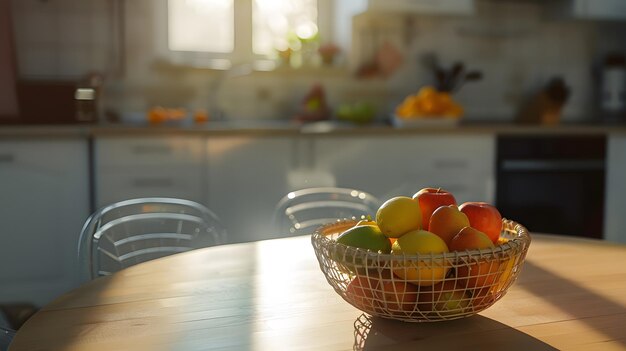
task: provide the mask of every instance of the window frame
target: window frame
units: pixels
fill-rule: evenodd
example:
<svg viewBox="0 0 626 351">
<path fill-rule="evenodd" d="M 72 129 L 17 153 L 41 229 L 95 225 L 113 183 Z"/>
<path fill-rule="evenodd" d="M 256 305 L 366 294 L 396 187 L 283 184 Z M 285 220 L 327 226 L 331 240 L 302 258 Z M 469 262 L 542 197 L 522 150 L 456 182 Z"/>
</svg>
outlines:
<svg viewBox="0 0 626 351">
<path fill-rule="evenodd" d="M 170 50 L 168 44 L 169 31 L 168 10 L 168 0 L 154 0 L 154 22 L 155 26 L 154 33 L 156 54 L 158 58 L 175 65 L 188 66 L 198 68 L 205 68 L 219 70 L 226 70 L 238 65 L 251 63 L 256 70 L 272 70 L 275 66 L 275 60 L 266 55 L 257 54 L 253 53 L 253 24 L 252 20 L 253 0 L 233 0 L 235 9 L 234 28 L 234 50 L 230 53 L 184 51 Z M 319 36 L 325 42 L 332 41 L 333 9 L 333 0 L 317 0 L 317 23 Z"/>
</svg>

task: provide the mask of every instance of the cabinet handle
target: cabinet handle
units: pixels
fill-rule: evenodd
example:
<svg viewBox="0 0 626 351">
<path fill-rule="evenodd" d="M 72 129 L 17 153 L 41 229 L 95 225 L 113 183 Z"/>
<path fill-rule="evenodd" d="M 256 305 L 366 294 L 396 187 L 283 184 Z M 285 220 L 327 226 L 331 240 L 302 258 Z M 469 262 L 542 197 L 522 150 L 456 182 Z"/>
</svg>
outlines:
<svg viewBox="0 0 626 351">
<path fill-rule="evenodd" d="M 0 164 L 7 164 L 14 163 L 15 161 L 15 155 L 13 154 L 0 154 Z"/>
<path fill-rule="evenodd" d="M 503 160 L 501 166 L 501 171 L 600 171 L 605 168 L 605 164 L 603 160 L 543 160 L 529 159 L 527 160 Z"/>
<path fill-rule="evenodd" d="M 170 178 L 137 178 L 132 180 L 132 185 L 136 187 L 160 187 L 164 188 L 167 187 L 171 187 L 174 185 L 174 181 Z"/>
<path fill-rule="evenodd" d="M 132 152 L 136 154 L 167 154 L 171 153 L 172 149 L 169 145 L 136 145 L 132 147 Z"/>
</svg>

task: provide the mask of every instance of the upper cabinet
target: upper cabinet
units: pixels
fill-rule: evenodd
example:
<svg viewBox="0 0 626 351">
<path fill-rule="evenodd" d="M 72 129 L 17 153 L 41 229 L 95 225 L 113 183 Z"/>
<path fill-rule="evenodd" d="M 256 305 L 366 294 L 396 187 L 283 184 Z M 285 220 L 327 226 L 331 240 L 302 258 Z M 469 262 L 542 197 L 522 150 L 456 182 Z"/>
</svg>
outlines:
<svg viewBox="0 0 626 351">
<path fill-rule="evenodd" d="M 550 9 L 551 14 L 557 17 L 566 18 L 597 20 L 626 20 L 626 1 L 622 0 L 568 0 L 566 1 L 558 1 L 551 4 Z"/>
<path fill-rule="evenodd" d="M 470 15 L 474 13 L 474 0 L 370 0 L 368 6 L 369 10 L 381 12 L 396 12 L 422 14 L 462 15 Z"/>
<path fill-rule="evenodd" d="M 368 0 L 368 10 L 374 12 L 400 13 L 407 14 L 442 15 L 476 15 L 481 11 L 476 7 L 483 7 L 491 2 L 496 3 L 498 1 L 454 0 Z M 552 17 L 597 20 L 626 20 L 626 1 L 622 0 L 554 0 L 545 3 L 548 12 Z M 537 1 L 537 5 L 545 2 Z"/>
</svg>

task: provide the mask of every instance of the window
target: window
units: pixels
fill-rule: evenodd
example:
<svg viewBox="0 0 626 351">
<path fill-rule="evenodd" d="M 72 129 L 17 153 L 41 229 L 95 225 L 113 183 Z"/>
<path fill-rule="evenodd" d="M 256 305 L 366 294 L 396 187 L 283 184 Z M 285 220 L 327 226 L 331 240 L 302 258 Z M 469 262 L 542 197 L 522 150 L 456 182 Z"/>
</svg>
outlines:
<svg viewBox="0 0 626 351">
<path fill-rule="evenodd" d="M 322 19 L 330 7 L 329 0 L 165 0 L 166 16 L 166 33 L 159 38 L 161 50 L 170 60 L 181 63 L 205 66 L 220 69 L 227 69 L 234 65 L 245 63 L 255 63 L 256 68 L 271 68 L 278 57 L 279 52 L 294 52 L 303 50 L 302 44 L 315 42 L 330 31 L 320 27 L 330 21 Z"/>
</svg>

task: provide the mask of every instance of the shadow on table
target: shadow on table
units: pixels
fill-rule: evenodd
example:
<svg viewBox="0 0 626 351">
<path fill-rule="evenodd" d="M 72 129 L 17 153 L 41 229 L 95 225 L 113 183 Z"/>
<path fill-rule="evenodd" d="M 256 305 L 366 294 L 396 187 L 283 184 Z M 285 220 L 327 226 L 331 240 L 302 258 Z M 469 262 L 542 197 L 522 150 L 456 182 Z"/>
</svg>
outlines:
<svg viewBox="0 0 626 351">
<path fill-rule="evenodd" d="M 548 271 L 527 260 L 524 264 L 520 278 L 515 284 L 522 288 L 545 300 L 573 317 L 580 322 L 586 324 L 597 332 L 606 336 L 626 346 L 623 325 L 615 325 L 607 324 L 603 316 L 607 316 L 624 311 L 624 306 L 600 295 L 570 280 Z M 543 282 L 551 282 L 550 286 L 556 286 L 559 288 L 548 290 Z M 524 276 L 533 277 L 532 281 L 525 281 Z M 558 280 L 558 284 L 553 283 Z M 596 316 L 600 318 L 590 318 Z"/>
<path fill-rule="evenodd" d="M 505 350 L 509 351 L 522 350 L 545 351 L 557 349 L 535 338 L 506 325 L 483 316 L 477 315 L 465 318 L 443 322 L 427 323 L 410 323 L 370 316 L 362 313 L 354 323 L 354 350 L 446 350 L 450 349 L 483 350 Z M 445 329 L 441 326 L 445 322 Z"/>
</svg>

